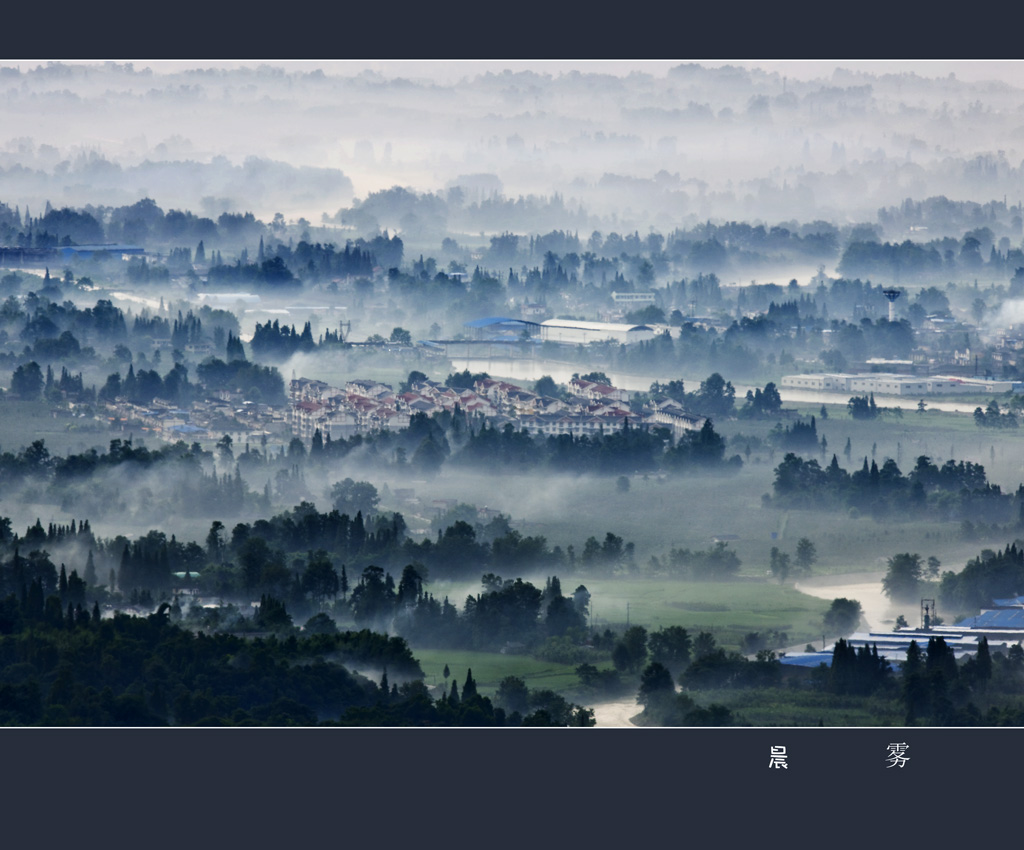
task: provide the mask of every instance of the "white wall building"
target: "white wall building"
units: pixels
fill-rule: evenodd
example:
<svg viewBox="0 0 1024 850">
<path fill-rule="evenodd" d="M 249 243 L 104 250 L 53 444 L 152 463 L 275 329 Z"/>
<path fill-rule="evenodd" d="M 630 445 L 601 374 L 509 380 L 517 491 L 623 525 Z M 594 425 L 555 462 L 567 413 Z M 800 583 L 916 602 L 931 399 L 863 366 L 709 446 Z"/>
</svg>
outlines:
<svg viewBox="0 0 1024 850">
<path fill-rule="evenodd" d="M 853 374 L 831 373 L 818 373 L 784 376 L 780 381 L 781 388 L 860 394 L 875 393 L 881 395 L 900 396 L 947 395 L 986 393 L 1024 392 L 1024 383 L 1005 380 L 948 376 L 918 376 L 881 373 Z"/>
<path fill-rule="evenodd" d="M 619 323 L 589 322 L 572 320 L 550 319 L 541 323 L 541 339 L 545 341 L 567 344 L 584 344 L 609 341 L 627 344 L 654 339 L 655 331 L 647 325 L 635 325 Z"/>
</svg>

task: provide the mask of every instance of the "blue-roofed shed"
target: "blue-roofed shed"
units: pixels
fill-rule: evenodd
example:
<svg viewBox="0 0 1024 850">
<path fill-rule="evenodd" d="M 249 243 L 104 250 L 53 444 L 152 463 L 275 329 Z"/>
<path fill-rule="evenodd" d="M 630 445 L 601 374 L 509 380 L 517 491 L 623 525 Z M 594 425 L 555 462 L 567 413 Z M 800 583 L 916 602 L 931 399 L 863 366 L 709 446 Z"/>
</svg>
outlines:
<svg viewBox="0 0 1024 850">
<path fill-rule="evenodd" d="M 779 658 L 780 663 L 786 666 L 801 667 L 815 669 L 821 664 L 823 664 L 830 668 L 833 655 L 833 650 L 810 653 L 812 652 L 801 652 L 787 653 Z"/>
<path fill-rule="evenodd" d="M 495 316 L 472 320 L 464 323 L 464 327 L 474 330 L 478 335 L 486 335 L 489 339 L 497 336 L 513 339 L 521 337 L 524 331 L 531 335 L 535 334 L 539 335 L 541 327 L 538 323 L 525 320 L 506 317 L 499 317 Z"/>
<path fill-rule="evenodd" d="M 62 246 L 58 249 L 62 257 L 66 261 L 76 258 L 90 259 L 96 253 L 108 253 L 114 255 L 142 255 L 145 249 L 135 245 L 112 244 L 102 244 L 80 245 Z"/>
<path fill-rule="evenodd" d="M 967 618 L 958 622 L 955 627 L 963 629 L 1003 629 L 1024 630 L 1024 608 L 1006 608 L 997 610 L 986 610 L 974 617 Z"/>
<path fill-rule="evenodd" d="M 1003 608 L 1024 607 L 1024 596 L 1017 596 L 1009 599 L 993 599 L 992 604 L 998 608 Z"/>
</svg>

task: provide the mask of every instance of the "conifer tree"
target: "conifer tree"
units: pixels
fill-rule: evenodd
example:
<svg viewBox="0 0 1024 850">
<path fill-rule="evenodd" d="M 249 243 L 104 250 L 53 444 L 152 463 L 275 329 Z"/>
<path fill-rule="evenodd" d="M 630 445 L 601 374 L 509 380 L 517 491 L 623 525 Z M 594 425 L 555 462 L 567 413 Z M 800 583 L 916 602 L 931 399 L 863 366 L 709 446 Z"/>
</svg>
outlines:
<svg viewBox="0 0 1024 850">
<path fill-rule="evenodd" d="M 979 643 L 976 657 L 977 667 L 977 678 L 984 683 L 992 677 L 992 662 L 987 640 L 987 637 L 983 635 Z"/>
<path fill-rule="evenodd" d="M 467 676 L 463 687 L 462 696 L 463 701 L 467 701 L 473 697 L 477 696 L 477 689 L 475 681 L 472 676 L 471 669 L 467 668 Z"/>
</svg>

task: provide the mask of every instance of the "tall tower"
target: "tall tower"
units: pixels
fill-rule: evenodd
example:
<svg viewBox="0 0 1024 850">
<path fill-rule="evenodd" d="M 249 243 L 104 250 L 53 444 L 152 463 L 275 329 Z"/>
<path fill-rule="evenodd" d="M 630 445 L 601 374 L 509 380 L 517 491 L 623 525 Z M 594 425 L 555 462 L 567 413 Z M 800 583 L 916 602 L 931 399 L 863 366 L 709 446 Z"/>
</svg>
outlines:
<svg viewBox="0 0 1024 850">
<path fill-rule="evenodd" d="M 883 293 L 889 301 L 888 320 L 890 322 L 895 322 L 895 302 L 901 294 L 901 290 L 892 288 L 883 290 Z"/>
</svg>

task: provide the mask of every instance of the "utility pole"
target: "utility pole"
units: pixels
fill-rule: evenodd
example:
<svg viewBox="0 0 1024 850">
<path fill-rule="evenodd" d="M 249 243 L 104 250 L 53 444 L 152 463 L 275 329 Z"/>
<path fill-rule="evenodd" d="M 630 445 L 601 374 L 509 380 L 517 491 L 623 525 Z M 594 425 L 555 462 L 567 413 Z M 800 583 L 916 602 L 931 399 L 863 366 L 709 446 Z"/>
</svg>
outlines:
<svg viewBox="0 0 1024 850">
<path fill-rule="evenodd" d="M 627 600 L 627 615 L 626 622 L 627 630 L 629 627 L 630 604 Z"/>
</svg>

